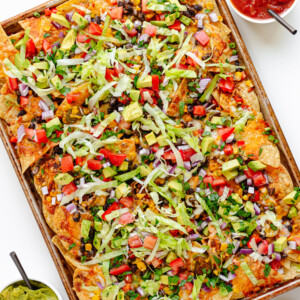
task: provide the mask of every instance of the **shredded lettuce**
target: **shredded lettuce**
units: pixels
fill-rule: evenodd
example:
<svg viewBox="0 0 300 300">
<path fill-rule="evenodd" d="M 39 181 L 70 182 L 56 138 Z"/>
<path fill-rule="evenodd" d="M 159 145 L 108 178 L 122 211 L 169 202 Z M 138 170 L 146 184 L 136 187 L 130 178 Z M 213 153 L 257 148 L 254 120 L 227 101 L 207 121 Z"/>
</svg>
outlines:
<svg viewBox="0 0 300 300">
<path fill-rule="evenodd" d="M 126 247 L 124 247 L 124 248 L 107 253 L 103 254 L 102 253 L 100 257 L 98 254 L 94 258 L 94 259 L 83 264 L 86 265 L 93 265 L 104 262 L 116 257 L 123 255 L 127 253 Z"/>
<path fill-rule="evenodd" d="M 102 300 L 115 300 L 117 297 L 119 290 L 119 284 L 115 284 L 117 285 L 111 285 L 107 287 L 103 290 L 101 294 L 102 298 Z"/>
<path fill-rule="evenodd" d="M 254 286 L 257 285 L 258 281 L 255 276 L 252 272 L 250 268 L 246 262 L 242 262 L 240 265 L 240 266 L 248 277 Z"/>
<path fill-rule="evenodd" d="M 89 100 L 88 105 L 90 110 L 92 110 L 98 102 L 98 101 L 102 100 L 106 97 L 107 93 L 111 87 L 118 83 L 115 81 L 109 83 L 97 91 Z"/>
<path fill-rule="evenodd" d="M 96 130 L 93 134 L 94 137 L 99 137 L 110 123 L 114 121 L 116 119 L 117 115 L 114 111 L 112 114 L 111 112 L 111 114 L 107 116 L 107 118 L 102 121 L 99 125 Z"/>
<path fill-rule="evenodd" d="M 209 84 L 208 89 L 207 87 L 203 94 L 200 98 L 200 102 L 204 102 L 208 100 L 209 100 L 209 99 L 215 88 L 217 84 L 219 79 L 220 79 L 220 74 L 217 74 L 211 81 Z"/>
<path fill-rule="evenodd" d="M 204 275 L 196 276 L 196 280 L 195 280 L 193 288 L 192 293 L 191 295 L 193 300 L 199 299 L 199 294 L 202 287 L 202 285 L 206 276 L 205 273 Z"/>
<path fill-rule="evenodd" d="M 198 227 L 193 223 L 191 222 L 186 210 L 186 207 L 183 201 L 182 203 L 178 204 L 177 208 L 176 206 L 176 211 L 179 216 L 177 219 L 180 224 L 183 225 L 191 227 L 192 229 L 196 229 Z"/>
<path fill-rule="evenodd" d="M 171 79 L 178 78 L 196 78 L 197 76 L 196 72 L 192 70 L 185 70 L 173 68 L 174 69 L 167 70 L 165 73 L 167 77 Z"/>
<path fill-rule="evenodd" d="M 144 281 L 141 281 L 141 286 L 147 295 L 149 295 L 153 296 L 158 292 L 160 287 L 160 283 L 159 281 L 155 282 L 154 280 L 148 280 Z"/>
<path fill-rule="evenodd" d="M 237 132 L 243 131 L 248 119 L 250 118 L 250 112 L 246 110 L 247 111 L 244 111 L 242 116 L 234 125 L 236 133 Z"/>
<path fill-rule="evenodd" d="M 140 173 L 140 166 L 138 166 L 135 170 L 119 175 L 115 176 L 114 178 L 118 180 L 119 181 L 124 182 L 129 180 L 130 179 L 131 179 L 136 176 Z"/>
</svg>

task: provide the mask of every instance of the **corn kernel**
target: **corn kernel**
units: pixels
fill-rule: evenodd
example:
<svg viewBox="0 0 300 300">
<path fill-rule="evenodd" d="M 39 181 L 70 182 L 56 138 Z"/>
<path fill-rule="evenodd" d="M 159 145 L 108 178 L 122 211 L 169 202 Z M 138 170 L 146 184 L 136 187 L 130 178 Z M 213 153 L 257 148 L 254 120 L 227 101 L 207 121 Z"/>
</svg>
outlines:
<svg viewBox="0 0 300 300">
<path fill-rule="evenodd" d="M 136 6 L 140 4 L 140 0 L 133 0 L 134 5 L 136 5 Z"/>
<path fill-rule="evenodd" d="M 261 193 L 263 194 L 267 194 L 268 193 L 267 188 L 264 187 L 260 189 Z"/>
<path fill-rule="evenodd" d="M 213 272 L 217 277 L 219 274 L 217 270 L 214 270 Z"/>
<path fill-rule="evenodd" d="M 145 15 L 147 20 L 149 20 L 153 18 L 155 14 L 155 13 L 150 12 L 152 13 L 148 13 Z"/>
<path fill-rule="evenodd" d="M 139 258 L 137 258 L 135 262 L 135 263 L 139 269 L 140 271 L 144 272 L 147 268 L 144 262 Z"/>
<path fill-rule="evenodd" d="M 205 4 L 205 7 L 210 10 L 213 10 L 214 8 L 214 4 L 211 2 L 209 2 Z"/>
<path fill-rule="evenodd" d="M 236 71 L 235 76 L 236 81 L 241 81 L 242 77 L 242 73 L 241 72 L 237 72 Z"/>
<path fill-rule="evenodd" d="M 136 194 L 136 196 L 140 199 L 141 199 L 146 195 L 144 194 Z"/>
<path fill-rule="evenodd" d="M 252 87 L 253 85 L 251 80 L 247 80 L 246 83 L 246 84 L 248 87 Z"/>
<path fill-rule="evenodd" d="M 241 198 L 246 201 L 249 199 L 249 196 L 247 195 L 245 195 Z"/>
<path fill-rule="evenodd" d="M 227 244 L 223 243 L 221 245 L 221 251 L 226 251 L 227 249 Z"/>
<path fill-rule="evenodd" d="M 45 25 L 45 27 L 44 25 L 42 29 L 44 30 L 42 31 L 48 32 L 52 29 L 51 28 L 49 25 Z"/>
<path fill-rule="evenodd" d="M 221 22 L 223 22 L 223 17 L 222 16 L 218 16 L 218 20 Z"/>
<path fill-rule="evenodd" d="M 55 197 L 57 195 L 56 191 L 51 191 L 50 194 L 50 196 Z"/>
<path fill-rule="evenodd" d="M 88 242 L 85 246 L 85 250 L 87 251 L 91 251 L 92 249 L 92 245 L 89 243 Z"/>
<path fill-rule="evenodd" d="M 164 289 L 165 293 L 169 295 L 173 294 L 173 292 L 171 291 L 169 287 L 164 287 Z"/>
<path fill-rule="evenodd" d="M 238 154 L 238 148 L 237 147 L 233 147 L 233 152 L 234 154 Z"/>
</svg>

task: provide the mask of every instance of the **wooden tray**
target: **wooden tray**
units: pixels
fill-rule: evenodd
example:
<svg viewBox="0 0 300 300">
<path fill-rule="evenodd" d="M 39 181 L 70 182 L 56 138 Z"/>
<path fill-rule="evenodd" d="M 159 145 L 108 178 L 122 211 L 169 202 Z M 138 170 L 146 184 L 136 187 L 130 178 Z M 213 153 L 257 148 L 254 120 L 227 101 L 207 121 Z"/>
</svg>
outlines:
<svg viewBox="0 0 300 300">
<path fill-rule="evenodd" d="M 232 34 L 238 48 L 240 57 L 242 58 L 247 69 L 248 74 L 253 82 L 261 106 L 261 110 L 265 119 L 273 129 L 276 134 L 279 141 L 278 146 L 280 151 L 282 163 L 284 164 L 291 176 L 295 186 L 300 186 L 300 173 L 293 156 L 276 117 L 248 52 L 235 23 L 225 0 L 216 0 L 225 23 L 232 31 Z M 15 170 L 26 197 L 46 243 L 66 290 L 70 300 L 77 300 L 76 295 L 72 288 L 72 272 L 57 248 L 53 244 L 51 240 L 53 233 L 46 223 L 43 216 L 41 200 L 32 183 L 33 181 L 30 171 L 22 174 L 20 165 L 16 154 L 9 140 L 5 121 L 0 120 L 0 136 Z M 34 12 L 38 12 L 43 13 L 44 9 L 50 7 L 54 7 L 67 1 L 68 0 L 51 0 L 14 17 L 0 23 L 8 35 L 18 32 L 21 28 L 18 24 L 19 21 L 32 16 Z M 295 279 L 261 292 L 257 295 L 246 299 L 261 300 L 269 299 L 284 293 L 300 286 L 300 278 Z"/>
</svg>

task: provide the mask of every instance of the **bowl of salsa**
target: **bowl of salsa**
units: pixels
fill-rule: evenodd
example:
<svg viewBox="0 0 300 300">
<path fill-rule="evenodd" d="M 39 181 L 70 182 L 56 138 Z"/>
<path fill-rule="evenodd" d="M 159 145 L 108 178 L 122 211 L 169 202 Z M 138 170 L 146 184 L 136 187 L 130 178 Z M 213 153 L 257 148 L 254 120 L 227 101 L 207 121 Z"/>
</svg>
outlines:
<svg viewBox="0 0 300 300">
<path fill-rule="evenodd" d="M 290 13 L 295 6 L 298 0 L 227 0 L 230 4 L 236 13 L 245 19 L 252 22 L 257 23 L 270 23 L 276 21 L 269 15 L 268 10 L 270 9 L 274 11 L 282 17 L 284 17 Z"/>
</svg>

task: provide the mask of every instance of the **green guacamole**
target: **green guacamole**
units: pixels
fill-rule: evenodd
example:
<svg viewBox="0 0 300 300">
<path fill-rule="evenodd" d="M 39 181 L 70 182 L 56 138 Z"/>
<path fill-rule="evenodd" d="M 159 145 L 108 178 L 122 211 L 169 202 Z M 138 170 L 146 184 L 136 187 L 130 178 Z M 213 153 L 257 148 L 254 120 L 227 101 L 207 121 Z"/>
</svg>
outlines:
<svg viewBox="0 0 300 300">
<path fill-rule="evenodd" d="M 21 281 L 9 286 L 2 291 L 0 295 L 0 300 L 58 300 L 58 298 L 54 292 L 49 287 L 42 283 L 34 281 L 31 281 L 31 282 L 35 289 L 31 290 L 25 285 L 24 281 Z"/>
</svg>

